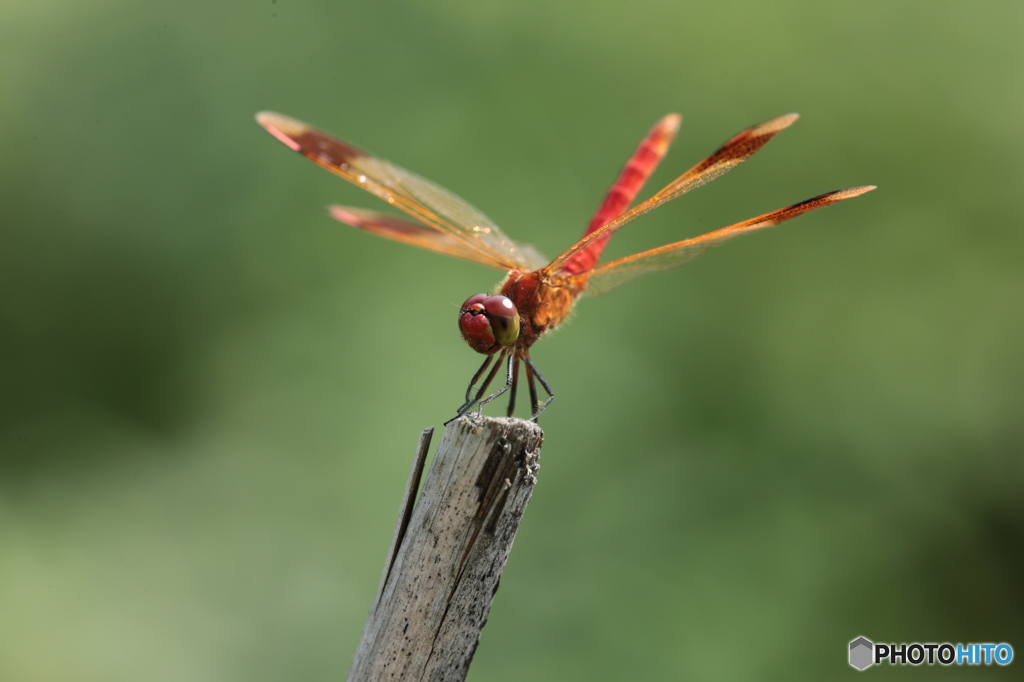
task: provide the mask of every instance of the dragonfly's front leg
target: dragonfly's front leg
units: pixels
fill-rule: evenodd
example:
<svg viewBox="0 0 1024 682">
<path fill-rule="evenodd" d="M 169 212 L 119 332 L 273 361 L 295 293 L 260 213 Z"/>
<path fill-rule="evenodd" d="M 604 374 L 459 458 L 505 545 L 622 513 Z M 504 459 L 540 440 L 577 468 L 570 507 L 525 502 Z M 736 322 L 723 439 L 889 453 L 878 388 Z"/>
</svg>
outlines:
<svg viewBox="0 0 1024 682">
<path fill-rule="evenodd" d="M 479 389 L 475 398 L 473 395 L 475 385 L 494 359 L 494 355 L 488 355 L 482 364 L 473 376 L 467 387 L 465 397 L 465 402 L 458 408 L 456 416 L 443 423 L 446 425 L 465 414 L 473 407 L 483 394 L 487 387 L 493 379 L 500 364 L 500 362 L 495 365 Z"/>
<path fill-rule="evenodd" d="M 483 406 L 500 396 L 514 386 L 514 377 L 515 379 L 514 366 L 518 366 L 515 360 L 516 356 L 514 352 L 507 349 L 502 353 L 508 357 L 506 376 L 506 384 L 500 389 L 486 398 L 479 401 L 478 405 L 481 415 Z M 495 366 L 495 370 L 500 365 L 500 361 Z M 492 369 L 492 376 L 494 372 Z"/>
<path fill-rule="evenodd" d="M 472 397 L 473 390 L 476 383 L 484 373 L 494 358 L 494 355 L 488 355 L 483 363 L 473 376 L 466 390 L 464 407 L 475 402 L 475 401 Z"/>
<path fill-rule="evenodd" d="M 496 394 L 489 397 L 480 403 L 482 397 L 493 380 L 501 366 L 501 359 L 496 362 L 473 396 L 474 386 L 481 376 L 485 372 L 495 356 L 489 354 L 484 362 L 474 375 L 467 389 L 466 400 L 463 405 L 459 407 L 455 416 L 444 423 L 445 426 L 472 410 L 478 403 L 482 406 L 484 403 L 488 402 L 508 388 L 507 386 Z M 507 351 L 503 350 L 499 356 L 503 359 Z"/>
</svg>

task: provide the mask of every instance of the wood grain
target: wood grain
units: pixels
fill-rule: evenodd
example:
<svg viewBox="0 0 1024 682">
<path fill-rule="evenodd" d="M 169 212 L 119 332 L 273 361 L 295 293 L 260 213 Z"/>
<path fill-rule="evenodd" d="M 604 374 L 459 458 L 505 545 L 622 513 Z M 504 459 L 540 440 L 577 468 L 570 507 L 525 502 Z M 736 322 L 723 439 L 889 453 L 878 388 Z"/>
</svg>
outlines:
<svg viewBox="0 0 1024 682">
<path fill-rule="evenodd" d="M 410 517 L 404 501 L 379 592 L 372 609 L 348 677 L 349 682 L 388 680 L 464 680 L 471 662 L 514 537 L 534 489 L 543 432 L 535 423 L 518 419 L 465 416 L 448 426 Z M 430 434 L 423 432 L 410 478 L 410 488 L 413 493 L 419 478 L 415 473 Z"/>
</svg>

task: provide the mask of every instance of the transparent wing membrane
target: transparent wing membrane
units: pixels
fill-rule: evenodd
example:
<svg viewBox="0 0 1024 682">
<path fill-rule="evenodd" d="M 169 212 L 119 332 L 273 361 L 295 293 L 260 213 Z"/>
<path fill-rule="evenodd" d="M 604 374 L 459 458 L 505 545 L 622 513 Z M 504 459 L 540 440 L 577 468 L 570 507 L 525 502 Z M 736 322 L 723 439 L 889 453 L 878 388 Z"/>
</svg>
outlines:
<svg viewBox="0 0 1024 682">
<path fill-rule="evenodd" d="M 543 263 L 537 262 L 535 252 L 525 249 L 506 236 L 492 221 L 476 208 L 447 190 L 413 173 L 294 119 L 270 112 L 257 114 L 257 121 L 278 140 L 329 171 L 366 190 L 463 246 L 461 257 L 468 251 L 476 253 L 478 257 L 470 260 L 503 269 L 519 268 L 531 270 L 541 267 Z M 402 230 L 369 230 L 409 244 L 415 241 L 398 237 Z M 438 240 L 428 249 L 440 252 L 444 240 Z"/>
<path fill-rule="evenodd" d="M 449 255 L 487 266 L 504 269 L 504 266 L 466 246 L 463 241 L 455 239 L 450 235 L 427 226 L 382 213 L 359 208 L 333 205 L 327 210 L 331 216 L 340 222 L 376 235 L 438 253 Z"/>
<path fill-rule="evenodd" d="M 779 132 L 793 124 L 798 118 L 798 114 L 787 114 L 743 130 L 725 143 L 715 152 L 689 170 L 649 199 L 624 213 L 614 220 L 586 236 L 557 257 L 548 267 L 547 271 L 555 271 L 561 268 L 579 252 L 588 249 L 598 240 L 607 240 L 614 232 L 641 215 L 667 202 L 717 178 L 735 167 L 758 151 Z"/>
<path fill-rule="evenodd" d="M 874 186 L 863 186 L 826 193 L 796 204 L 690 239 L 663 246 L 609 262 L 579 276 L 586 281 L 585 292 L 590 295 L 601 295 L 637 278 L 653 272 L 677 268 L 692 260 L 711 247 L 745 234 L 780 224 L 809 211 L 824 207 L 842 200 L 858 196 L 874 189 Z"/>
</svg>

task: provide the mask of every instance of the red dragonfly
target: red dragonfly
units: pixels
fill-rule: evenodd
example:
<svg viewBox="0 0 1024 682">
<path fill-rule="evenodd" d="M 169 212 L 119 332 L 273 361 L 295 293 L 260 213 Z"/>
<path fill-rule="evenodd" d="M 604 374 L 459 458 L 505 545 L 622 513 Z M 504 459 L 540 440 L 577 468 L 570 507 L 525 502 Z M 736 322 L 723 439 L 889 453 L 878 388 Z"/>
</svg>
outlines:
<svg viewBox="0 0 1024 682">
<path fill-rule="evenodd" d="M 597 265 L 601 252 L 613 234 L 639 216 L 726 173 L 762 148 L 773 136 L 796 121 L 798 114 L 787 114 L 743 130 L 652 197 L 630 209 L 630 204 L 665 154 L 682 120 L 678 114 L 669 114 L 656 123 L 629 158 L 580 239 L 549 263 L 530 247 L 517 244 L 476 208 L 448 191 L 404 169 L 294 119 L 264 111 L 255 118 L 272 135 L 293 150 L 408 214 L 418 222 L 359 208 L 333 206 L 328 210 L 336 220 L 374 234 L 508 272 L 494 294 L 474 294 L 460 306 L 458 324 L 463 337 L 472 349 L 487 356 L 467 387 L 465 399 L 455 419 L 509 391 L 508 416 L 514 413 L 520 363 L 525 366 L 533 420 L 549 405 L 555 393 L 530 360 L 530 348 L 541 336 L 566 320 L 580 295 L 600 295 L 647 273 L 680 267 L 714 245 L 757 230 L 777 225 L 801 214 L 876 189 L 869 185 L 834 191 L 711 232 Z M 483 397 L 506 359 L 505 387 Z M 548 396 L 541 404 L 535 384 L 539 382 Z"/>
</svg>

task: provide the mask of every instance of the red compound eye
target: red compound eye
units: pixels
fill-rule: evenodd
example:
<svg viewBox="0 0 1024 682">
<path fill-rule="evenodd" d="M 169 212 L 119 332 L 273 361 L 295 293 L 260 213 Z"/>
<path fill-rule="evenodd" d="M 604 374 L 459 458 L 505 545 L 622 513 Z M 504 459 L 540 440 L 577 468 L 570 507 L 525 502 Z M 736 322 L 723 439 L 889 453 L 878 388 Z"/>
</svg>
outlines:
<svg viewBox="0 0 1024 682">
<path fill-rule="evenodd" d="M 490 354 L 515 343 L 519 336 L 520 326 L 519 316 L 515 305 L 508 297 L 497 295 L 477 294 L 467 299 L 461 307 L 459 315 L 459 328 L 466 342 L 476 351 L 485 354 Z"/>
</svg>

